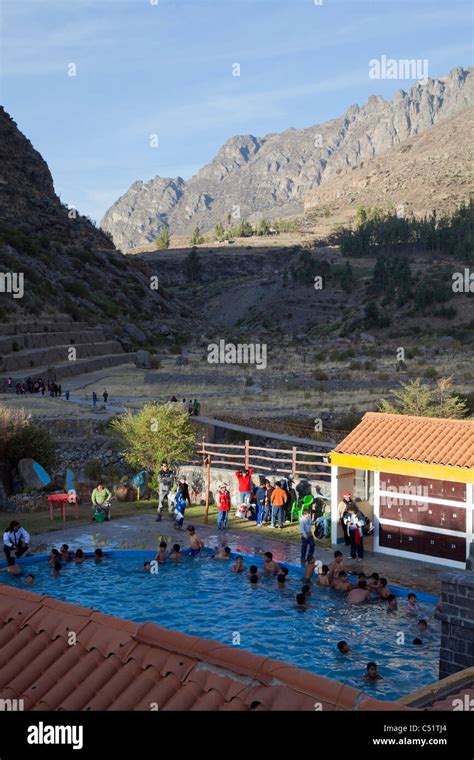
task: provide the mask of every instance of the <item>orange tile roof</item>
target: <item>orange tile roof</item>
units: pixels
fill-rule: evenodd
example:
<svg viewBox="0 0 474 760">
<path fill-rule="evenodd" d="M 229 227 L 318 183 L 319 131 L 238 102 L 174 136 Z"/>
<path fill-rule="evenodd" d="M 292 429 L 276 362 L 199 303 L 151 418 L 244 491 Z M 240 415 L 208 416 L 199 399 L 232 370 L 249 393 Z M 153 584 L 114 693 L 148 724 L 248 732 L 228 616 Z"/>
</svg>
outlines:
<svg viewBox="0 0 474 760">
<path fill-rule="evenodd" d="M 24 710 L 149 711 L 155 702 L 159 710 L 176 711 L 200 710 L 221 711 L 314 711 L 316 702 L 320 702 L 323 710 L 405 710 L 412 709 L 393 702 L 377 700 L 354 688 L 295 667 L 284 662 L 264 657 L 208 639 L 199 638 L 150 623 L 138 624 L 42 595 L 0 584 L 0 693 L 3 699 L 24 699 Z M 68 634 L 76 634 L 76 644 L 68 644 Z"/>
<path fill-rule="evenodd" d="M 474 467 L 474 421 L 423 417 L 373 412 L 367 412 L 361 422 L 332 450 L 338 453 L 373 457 L 470 469 Z"/>
</svg>

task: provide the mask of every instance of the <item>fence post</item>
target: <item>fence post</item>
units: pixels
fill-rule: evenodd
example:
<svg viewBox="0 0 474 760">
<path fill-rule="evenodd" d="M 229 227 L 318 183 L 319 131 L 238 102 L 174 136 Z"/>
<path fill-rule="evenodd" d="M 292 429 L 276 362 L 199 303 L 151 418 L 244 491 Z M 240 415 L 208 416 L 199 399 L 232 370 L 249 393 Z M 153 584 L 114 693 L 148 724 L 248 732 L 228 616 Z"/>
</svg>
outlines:
<svg viewBox="0 0 474 760">
<path fill-rule="evenodd" d="M 202 466 L 204 467 L 206 463 L 205 450 L 205 436 L 202 436 L 202 445 L 201 449 L 202 457 Z"/>
<path fill-rule="evenodd" d="M 291 465 L 292 479 L 295 480 L 296 478 L 296 466 L 297 468 L 296 460 L 297 456 L 296 452 L 297 452 L 296 446 L 293 446 L 292 449 L 292 467 Z"/>
<path fill-rule="evenodd" d="M 245 468 L 248 469 L 250 465 L 250 456 L 249 452 L 250 442 L 249 440 L 245 440 Z"/>
<path fill-rule="evenodd" d="M 210 494 L 210 483 L 211 461 L 211 456 L 212 455 L 208 454 L 207 459 L 207 472 L 206 493 L 205 516 L 205 522 L 207 525 L 208 521 L 209 502 Z"/>
</svg>

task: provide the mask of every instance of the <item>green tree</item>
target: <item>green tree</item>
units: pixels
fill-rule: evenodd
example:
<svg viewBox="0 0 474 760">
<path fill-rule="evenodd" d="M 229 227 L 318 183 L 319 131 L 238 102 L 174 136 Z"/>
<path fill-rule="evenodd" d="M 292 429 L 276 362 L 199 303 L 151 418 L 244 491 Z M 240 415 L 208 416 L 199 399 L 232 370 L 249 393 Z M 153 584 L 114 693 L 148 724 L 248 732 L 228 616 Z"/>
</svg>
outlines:
<svg viewBox="0 0 474 760">
<path fill-rule="evenodd" d="M 170 244 L 170 236 L 168 227 L 161 227 L 158 235 L 155 239 L 154 243 L 157 250 L 161 250 L 168 249 Z"/>
<path fill-rule="evenodd" d="M 31 458 L 37 461 L 46 469 L 54 466 L 56 461 L 56 446 L 48 429 L 35 424 L 27 424 L 18 431 L 10 441 L 8 447 L 6 454 L 6 458 L 12 466 L 16 466 L 21 458 Z"/>
<path fill-rule="evenodd" d="M 264 236 L 269 235 L 270 231 L 270 225 L 268 221 L 264 218 L 262 219 L 261 219 L 257 227 L 257 235 L 262 236 Z"/>
<path fill-rule="evenodd" d="M 186 278 L 189 282 L 200 282 L 202 273 L 201 261 L 198 254 L 196 247 L 193 247 L 189 253 L 186 257 L 184 261 L 184 270 Z"/>
<path fill-rule="evenodd" d="M 164 459 L 171 463 L 176 463 L 191 456 L 195 445 L 195 435 L 189 416 L 173 403 L 162 404 L 152 403 L 144 406 L 142 410 L 135 415 L 130 410 L 112 420 L 111 425 L 114 436 L 127 462 L 131 467 L 139 469 L 144 467 L 150 471 L 155 470 L 160 462 Z"/>
<path fill-rule="evenodd" d="M 219 241 L 223 241 L 225 238 L 225 230 L 223 224 L 219 222 L 215 227 L 214 232 L 215 239 Z"/>
<path fill-rule="evenodd" d="M 191 239 L 191 246 L 196 246 L 203 243 L 204 242 L 204 238 L 201 234 L 200 230 L 198 226 L 196 226 L 193 232 Z"/>
<path fill-rule="evenodd" d="M 349 293 L 353 289 L 354 283 L 354 276 L 353 269 L 349 261 L 346 261 L 340 279 L 341 286 L 345 293 Z"/>
<path fill-rule="evenodd" d="M 418 378 L 408 383 L 401 383 L 401 387 L 391 391 L 394 398 L 393 404 L 384 398 L 379 405 L 379 411 L 389 413 L 431 417 L 454 418 L 461 418 L 466 415 L 467 409 L 464 400 L 452 393 L 452 378 L 439 378 L 434 388 L 422 383 L 422 379 Z"/>
</svg>

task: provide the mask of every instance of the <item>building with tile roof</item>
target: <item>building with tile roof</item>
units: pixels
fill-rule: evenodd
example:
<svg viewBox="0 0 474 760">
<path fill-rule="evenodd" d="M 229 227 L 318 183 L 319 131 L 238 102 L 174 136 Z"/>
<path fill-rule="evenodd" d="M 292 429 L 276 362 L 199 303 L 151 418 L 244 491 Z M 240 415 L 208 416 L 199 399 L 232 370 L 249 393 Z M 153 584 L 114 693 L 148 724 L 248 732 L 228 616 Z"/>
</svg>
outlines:
<svg viewBox="0 0 474 760">
<path fill-rule="evenodd" d="M 344 540 L 338 510 L 344 491 L 350 492 L 353 498 L 359 497 L 370 510 L 374 525 L 374 551 L 422 560 L 464 569 L 473 535 L 474 432 L 474 421 L 434 418 L 372 412 L 367 412 L 359 424 L 331 452 L 332 533 L 334 545 Z"/>
<path fill-rule="evenodd" d="M 284 662 L 261 656 L 213 640 L 196 637 L 150 623 L 135 623 L 43 595 L 0 584 L 0 709 L 23 709 L 27 711 L 281 711 L 385 711 L 414 709 L 395 702 L 377 700 L 357 689 L 298 668 Z"/>
</svg>

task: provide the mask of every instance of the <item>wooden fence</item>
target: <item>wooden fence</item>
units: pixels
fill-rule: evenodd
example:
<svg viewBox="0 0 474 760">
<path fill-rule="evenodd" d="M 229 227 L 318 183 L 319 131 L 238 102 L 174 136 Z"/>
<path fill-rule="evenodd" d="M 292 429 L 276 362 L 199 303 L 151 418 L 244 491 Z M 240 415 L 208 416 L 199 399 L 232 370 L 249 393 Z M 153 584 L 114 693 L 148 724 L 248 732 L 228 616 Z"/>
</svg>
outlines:
<svg viewBox="0 0 474 760">
<path fill-rule="evenodd" d="M 328 459 L 328 452 L 301 451 L 295 445 L 290 449 L 278 449 L 254 446 L 247 439 L 243 445 L 231 444 L 217 444 L 209 443 L 203 438 L 200 449 L 196 451 L 200 456 L 207 473 L 206 488 L 206 507 L 205 522 L 208 518 L 211 477 L 211 468 L 218 465 L 231 467 L 235 470 L 248 468 L 264 473 L 283 474 L 287 475 L 291 472 L 293 479 L 300 477 L 315 477 L 322 474 L 330 475 L 330 465 Z M 230 448 L 230 452 L 223 450 Z"/>
</svg>

